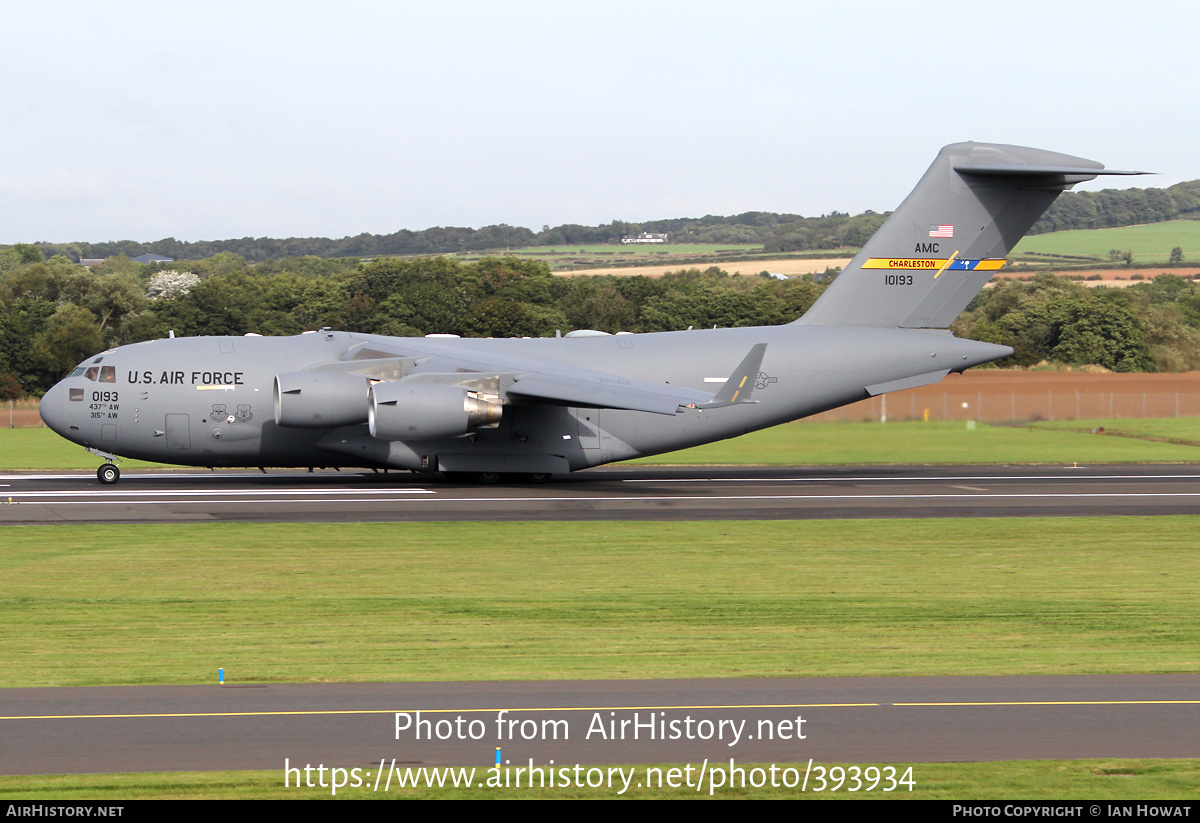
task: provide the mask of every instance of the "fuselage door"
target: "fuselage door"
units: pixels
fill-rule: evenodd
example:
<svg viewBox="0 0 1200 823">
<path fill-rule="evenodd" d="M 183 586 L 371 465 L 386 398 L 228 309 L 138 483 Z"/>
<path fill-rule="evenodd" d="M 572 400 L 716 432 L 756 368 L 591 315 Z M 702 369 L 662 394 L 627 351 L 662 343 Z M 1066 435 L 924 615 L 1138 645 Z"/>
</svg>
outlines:
<svg viewBox="0 0 1200 823">
<path fill-rule="evenodd" d="M 574 418 L 576 431 L 576 438 L 581 448 L 586 449 L 598 449 L 600 445 L 599 409 L 581 408 L 572 409 L 572 414 Z"/>
<path fill-rule="evenodd" d="M 179 450 L 190 450 L 190 435 L 189 414 L 167 414 L 165 418 L 165 430 L 168 449 Z"/>
</svg>

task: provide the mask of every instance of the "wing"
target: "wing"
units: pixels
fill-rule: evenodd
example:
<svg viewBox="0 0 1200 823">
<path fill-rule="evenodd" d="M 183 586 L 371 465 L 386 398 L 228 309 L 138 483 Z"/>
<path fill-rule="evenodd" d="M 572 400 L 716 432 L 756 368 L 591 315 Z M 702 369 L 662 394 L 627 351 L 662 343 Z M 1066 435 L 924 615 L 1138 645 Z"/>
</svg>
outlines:
<svg viewBox="0 0 1200 823">
<path fill-rule="evenodd" d="M 539 402 L 557 405 L 641 411 L 673 416 L 682 408 L 717 408 L 750 402 L 754 384 L 750 377 L 757 373 L 766 349 L 765 342 L 753 347 L 717 394 L 683 387 L 638 380 L 618 375 L 546 361 L 476 351 L 460 352 L 446 345 L 420 340 L 419 351 L 375 339 L 347 353 L 348 360 L 316 367 L 323 370 L 347 370 L 384 380 L 399 380 L 410 383 L 432 383 L 462 385 L 472 389 L 489 391 L 515 402 Z"/>
</svg>

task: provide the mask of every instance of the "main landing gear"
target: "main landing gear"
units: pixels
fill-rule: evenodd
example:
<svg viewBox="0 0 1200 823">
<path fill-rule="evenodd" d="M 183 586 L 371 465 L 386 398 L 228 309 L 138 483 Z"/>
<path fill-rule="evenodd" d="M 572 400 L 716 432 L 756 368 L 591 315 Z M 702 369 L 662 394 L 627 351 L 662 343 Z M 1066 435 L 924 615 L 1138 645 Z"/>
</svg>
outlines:
<svg viewBox="0 0 1200 823">
<path fill-rule="evenodd" d="M 472 485 L 494 485 L 500 483 L 533 484 L 542 484 L 551 481 L 551 473 L 485 472 L 443 472 L 444 477 L 451 483 Z"/>
</svg>

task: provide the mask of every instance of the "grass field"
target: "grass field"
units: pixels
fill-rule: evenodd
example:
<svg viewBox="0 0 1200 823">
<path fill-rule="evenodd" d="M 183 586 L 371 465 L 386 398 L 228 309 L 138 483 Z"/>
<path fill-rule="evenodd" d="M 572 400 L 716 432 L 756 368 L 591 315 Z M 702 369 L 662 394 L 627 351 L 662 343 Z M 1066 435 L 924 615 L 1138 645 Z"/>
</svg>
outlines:
<svg viewBox="0 0 1200 823">
<path fill-rule="evenodd" d="M 718 443 L 636 460 L 631 464 L 688 465 L 1009 464 L 1174 463 L 1200 461 L 1200 418 L 1168 418 L 1143 420 L 1062 421 L 1021 426 L 993 426 L 982 424 L 969 431 L 963 422 L 905 422 L 879 423 L 807 422 L 787 424 Z M 46 429 L 0 429 L 0 471 L 94 469 L 103 461 Z M 151 467 L 159 464 L 123 461 L 122 470 Z M 1168 438 L 1154 435 L 1155 430 L 1173 432 Z M 1105 427 L 1106 435 L 1091 434 L 1093 428 Z"/>
<path fill-rule="evenodd" d="M 86 451 L 83 447 L 68 441 L 46 428 L 26 429 L 0 429 L 0 471 L 27 470 L 44 470 L 97 469 L 104 460 Z M 153 467 L 164 465 L 124 459 L 121 464 L 122 470 Z"/>
<path fill-rule="evenodd" d="M 1118 228 L 1061 231 L 1027 236 L 1020 241 L 1010 255 L 1014 260 L 1030 254 L 1096 258 L 1106 262 L 1111 249 L 1132 250 L 1135 265 L 1167 263 L 1172 248 L 1179 246 L 1184 250 L 1184 262 L 1200 261 L 1200 220 L 1175 220 Z M 512 254 L 553 260 L 569 258 L 575 263 L 579 257 L 592 258 L 589 262 L 599 266 L 645 258 L 644 265 L 655 265 L 659 256 L 677 256 L 689 258 L 712 256 L 714 264 L 720 265 L 719 257 L 733 255 L 752 255 L 761 251 L 762 244 L 641 244 L 637 245 L 586 244 L 532 247 L 513 250 Z M 813 251 L 813 256 L 853 256 L 857 249 Z"/>
<path fill-rule="evenodd" d="M 0 656 L 14 686 L 211 683 L 219 666 L 233 683 L 266 682 L 629 678 L 1116 673 L 1196 671 L 1200 664 L 1200 556 L 1194 549 L 1200 517 L 661 523 L 621 522 L 470 524 L 221 524 L 7 527 L 1 557 Z"/>
<path fill-rule="evenodd" d="M 1092 256 L 1106 260 L 1111 249 L 1133 250 L 1135 265 L 1151 262 L 1167 263 L 1172 248 L 1178 246 L 1184 250 L 1186 262 L 1193 262 L 1200 257 L 1200 221 L 1188 220 L 1176 220 L 1165 222 L 1119 228 L 1065 231 L 1027 236 L 1018 243 L 1010 256 L 1016 257 L 1031 252 L 1077 256 Z"/>
<path fill-rule="evenodd" d="M 1102 428 L 1106 436 L 1130 438 L 1200 447 L 1200 418 L 1164 418 L 1134 419 L 1102 420 L 1043 421 L 1031 425 L 1036 429 L 1048 431 L 1070 431 L 1087 434 Z"/>
<path fill-rule="evenodd" d="M 1064 421 L 1062 425 L 993 426 L 981 424 L 971 431 L 964 422 L 919 422 L 865 423 L 811 422 L 788 424 L 728 440 L 668 454 L 638 459 L 630 463 L 686 465 L 739 465 L 1000 464 L 1074 464 L 1185 462 L 1200 460 L 1200 418 L 1138 421 L 1149 425 L 1172 422 L 1182 442 L 1170 443 L 1144 439 L 1091 434 L 1092 429 L 1104 426 L 1133 433 L 1132 421 Z"/>
<path fill-rule="evenodd" d="M 752 253 L 762 250 L 762 244 L 706 244 L 666 243 L 664 244 L 630 244 L 626 245 L 606 244 L 587 244 L 575 246 L 567 245 L 526 247 L 514 249 L 511 253 L 517 256 L 537 256 L 548 255 L 571 256 L 581 254 L 590 256 L 597 255 L 610 255 L 614 257 L 659 254 L 700 255 L 714 254 L 723 252 Z"/>
<path fill-rule="evenodd" d="M 717 789 L 713 794 L 716 798 L 881 800 L 930 799 L 1016 800 L 1058 798 L 1087 798 L 1091 800 L 1194 800 L 1200 776 L 1200 761 L 1192 760 L 1114 760 L 1022 761 L 995 763 L 924 763 L 913 766 L 914 789 L 888 792 L 810 791 L 802 794 L 796 789 Z M 288 788 L 283 785 L 282 770 L 252 772 L 172 773 L 115 775 L 0 777 L 0 799 L 118 800 L 144 798 L 175 799 L 314 799 L 331 797 L 330 789 Z M 616 793 L 609 789 L 395 789 L 385 795 L 363 788 L 338 790 L 337 798 L 472 799 L 612 799 Z M 633 785 L 622 797 L 633 799 L 693 799 L 698 796 L 694 787 L 640 789 Z M 476 780 L 484 779 L 488 771 L 481 765 L 476 771 Z M 650 767 L 639 766 L 640 775 Z"/>
</svg>

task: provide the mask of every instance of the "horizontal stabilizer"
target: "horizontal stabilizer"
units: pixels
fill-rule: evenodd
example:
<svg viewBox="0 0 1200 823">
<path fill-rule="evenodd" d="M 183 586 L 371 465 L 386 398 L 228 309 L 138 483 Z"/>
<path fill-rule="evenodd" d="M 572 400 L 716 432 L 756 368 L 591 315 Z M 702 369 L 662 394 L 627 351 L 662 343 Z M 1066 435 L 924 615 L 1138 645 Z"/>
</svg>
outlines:
<svg viewBox="0 0 1200 823">
<path fill-rule="evenodd" d="M 1092 179 L 1100 175 L 1138 175 L 1149 174 L 1145 171 L 1115 170 L 1082 166 L 1055 166 L 1026 164 L 1022 165 L 995 165 L 967 163 L 955 166 L 954 170 L 958 173 L 985 176 L 1022 177 L 1046 177 L 1081 178 L 1069 182 L 1074 183 Z"/>
</svg>

